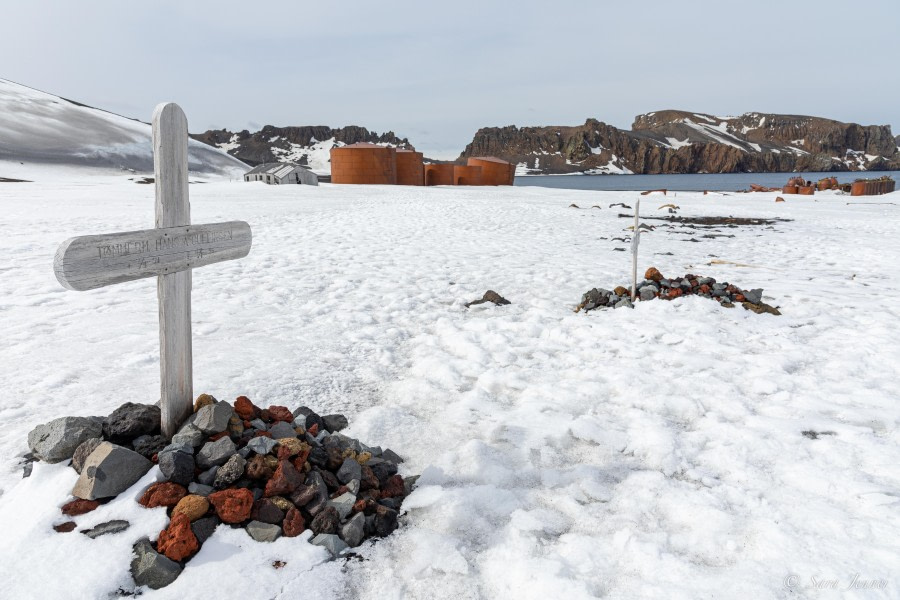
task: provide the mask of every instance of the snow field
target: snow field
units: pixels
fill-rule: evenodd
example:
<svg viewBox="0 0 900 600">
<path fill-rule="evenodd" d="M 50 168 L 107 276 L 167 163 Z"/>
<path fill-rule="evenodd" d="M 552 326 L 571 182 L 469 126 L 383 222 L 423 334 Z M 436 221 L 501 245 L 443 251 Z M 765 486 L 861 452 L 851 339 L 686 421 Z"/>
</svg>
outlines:
<svg viewBox="0 0 900 600">
<path fill-rule="evenodd" d="M 145 598 L 185 598 L 198 593 L 288 599 L 317 586 L 321 598 L 543 598 L 561 592 L 572 598 L 796 598 L 784 585 L 785 576 L 887 579 L 886 590 L 845 593 L 844 597 L 895 597 L 900 485 L 896 397 L 897 264 L 899 220 L 896 206 L 846 205 L 849 197 L 825 194 L 774 204 L 775 194 L 644 196 L 642 215 L 662 216 L 655 206 L 675 201 L 683 214 L 794 218 L 773 227 L 720 228 L 728 237 L 702 238 L 707 231 L 659 228 L 641 238 L 641 269 L 654 265 L 667 275 L 699 274 L 765 290 L 764 301 L 781 306 L 783 317 L 726 309 L 699 297 L 641 303 L 633 310 L 572 312 L 585 290 L 627 283 L 631 253 L 614 251 L 631 220 L 617 217 L 638 193 L 518 188 L 405 188 L 393 186 L 287 186 L 213 183 L 190 186 L 194 223 L 242 219 L 254 228 L 251 255 L 194 271 L 193 302 L 195 395 L 206 391 L 226 400 L 243 393 L 259 404 L 308 405 L 323 413 L 342 412 L 351 420 L 348 434 L 406 456 L 401 474 L 423 474 L 398 533 L 361 551 L 366 561 L 324 562 L 324 551 L 293 539 L 258 545 L 242 532 L 220 527 L 174 584 Z M 155 475 L 156 469 L 117 500 L 77 519 L 79 530 L 112 518 L 128 518 L 132 529 L 96 540 L 51 531 L 76 474 L 65 466 L 36 465 L 33 477 L 21 481 L 17 461 L 32 426 L 62 415 L 107 414 L 125 401 L 154 402 L 159 382 L 155 281 L 144 280 L 82 293 L 64 291 L 53 278 L 52 260 L 57 244 L 74 235 L 149 227 L 153 220 L 153 187 L 87 177 L 70 183 L 0 184 L 0 249 L 8 259 L 0 269 L 0 313 L 6 342 L 0 348 L 7 397 L 0 407 L 0 530 L 10 532 L 0 552 L 0 577 L 13 598 L 102 597 L 128 583 L 129 546 L 141 535 L 157 535 L 165 513 L 141 509 L 133 499 Z M 462 307 L 491 288 L 513 304 Z M 809 430 L 835 432 L 813 441 L 800 434 Z"/>
</svg>

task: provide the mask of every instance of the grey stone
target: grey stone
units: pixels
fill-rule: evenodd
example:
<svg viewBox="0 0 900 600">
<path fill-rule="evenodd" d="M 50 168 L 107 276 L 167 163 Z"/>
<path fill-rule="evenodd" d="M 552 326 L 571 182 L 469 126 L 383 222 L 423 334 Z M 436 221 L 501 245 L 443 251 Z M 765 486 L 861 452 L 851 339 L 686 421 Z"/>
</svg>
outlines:
<svg viewBox="0 0 900 600">
<path fill-rule="evenodd" d="M 381 459 L 393 464 L 398 465 L 404 461 L 398 454 L 389 448 L 381 453 Z"/>
<path fill-rule="evenodd" d="M 71 465 L 76 472 L 80 474 L 87 458 L 99 444 L 103 442 L 102 438 L 97 437 L 95 438 L 90 438 L 81 443 L 76 449 L 72 457 L 72 461 Z"/>
<path fill-rule="evenodd" d="M 643 301 L 647 301 L 651 300 L 655 298 L 655 293 L 650 287 L 645 287 L 640 290 L 640 299 Z"/>
<path fill-rule="evenodd" d="M 613 306 L 618 302 L 620 301 L 620 297 L 618 295 L 614 294 L 610 294 L 607 298 L 608 298 L 607 303 L 607 305 L 612 306 Z"/>
<path fill-rule="evenodd" d="M 340 529 L 340 536 L 349 547 L 356 547 L 362 542 L 365 532 L 365 515 L 360 512 L 355 515 L 346 522 Z"/>
<path fill-rule="evenodd" d="M 717 282 L 712 285 L 712 289 L 717 290 L 723 290 L 727 287 L 725 283 Z"/>
<path fill-rule="evenodd" d="M 201 545 L 213 534 L 220 521 L 217 516 L 210 516 L 201 518 L 191 523 L 191 529 Z"/>
<path fill-rule="evenodd" d="M 220 466 L 226 462 L 229 458 L 238 451 L 234 443 L 229 437 L 225 436 L 214 442 L 207 442 L 198 453 L 196 459 L 197 465 L 201 468 L 208 468 L 212 466 Z M 218 406 L 224 403 L 220 403 L 214 406 Z"/>
<path fill-rule="evenodd" d="M 663 287 L 672 287 L 670 280 L 664 278 L 659 280 L 659 285 Z"/>
<path fill-rule="evenodd" d="M 346 485 L 348 492 L 354 495 L 358 495 L 360 490 L 360 481 L 355 479 L 347 483 Z"/>
<path fill-rule="evenodd" d="M 702 286 L 703 285 L 711 285 L 716 282 L 715 281 L 714 279 L 707 277 L 703 277 L 698 279 L 698 285 Z"/>
<path fill-rule="evenodd" d="M 375 515 L 373 514 L 365 517 L 365 526 L 364 530 L 366 535 L 373 535 L 375 532 Z"/>
<path fill-rule="evenodd" d="M 362 476 L 361 467 L 357 461 L 351 458 L 346 458 L 337 472 L 336 475 L 339 481 L 345 484 L 354 479 L 361 480 Z"/>
<path fill-rule="evenodd" d="M 309 542 L 314 545 L 321 546 L 327 549 L 334 558 L 349 547 L 338 535 L 322 533 L 315 536 Z"/>
<path fill-rule="evenodd" d="M 150 461 L 135 452 L 108 442 L 103 442 L 91 453 L 85 462 L 81 474 L 72 491 L 72 495 L 78 498 L 91 500 L 116 496 L 127 489 L 148 472 L 153 465 Z"/>
<path fill-rule="evenodd" d="M 249 447 L 245 446 L 244 447 L 239 449 L 238 452 L 239 455 L 246 459 L 250 457 L 250 455 L 254 452 Z"/>
<path fill-rule="evenodd" d="M 213 434 L 221 432 L 227 428 L 230 418 L 234 414 L 234 410 L 232 406 L 226 402 L 219 402 L 219 403 L 207 405 L 201 408 L 196 414 L 197 416 L 193 426 L 206 434 Z"/>
<path fill-rule="evenodd" d="M 762 300 L 763 289 L 754 289 L 750 290 L 745 290 L 743 293 L 746 301 L 755 304 L 759 304 Z"/>
<path fill-rule="evenodd" d="M 263 455 L 270 453 L 274 449 L 277 444 L 276 440 L 264 436 L 260 436 L 252 439 L 248 442 L 246 447 L 250 448 L 255 453 Z"/>
<path fill-rule="evenodd" d="M 205 497 L 212 493 L 214 489 L 212 486 L 206 485 L 199 483 L 195 482 L 191 482 L 188 486 L 188 491 L 190 494 L 197 495 Z"/>
<path fill-rule="evenodd" d="M 151 459 L 153 455 L 158 453 L 167 446 L 168 442 L 164 436 L 160 435 L 143 435 L 133 440 L 132 447 L 135 451 L 146 458 Z"/>
<path fill-rule="evenodd" d="M 222 489 L 230 485 L 239 479 L 244 473 L 246 461 L 243 457 L 238 454 L 233 454 L 224 465 L 218 469 L 214 482 L 215 489 Z"/>
<path fill-rule="evenodd" d="M 329 498 L 329 494 L 327 486 L 320 473 L 313 471 L 306 476 L 305 485 L 313 487 L 314 491 L 313 498 L 306 505 L 307 510 L 312 514 L 316 513 L 324 507 Z"/>
<path fill-rule="evenodd" d="M 160 408 L 154 405 L 142 404 L 127 402 L 119 407 L 108 416 L 103 426 L 104 435 L 113 441 L 130 441 L 142 435 L 153 435 L 160 432 Z"/>
<path fill-rule="evenodd" d="M 383 453 L 383 449 L 379 446 L 372 447 L 361 444 L 362 451 L 370 453 L 373 457 L 381 457 Z"/>
<path fill-rule="evenodd" d="M 280 421 L 269 427 L 269 432 L 274 440 L 285 438 L 297 438 L 297 434 L 291 424 Z"/>
<path fill-rule="evenodd" d="M 616 303 L 614 307 L 615 308 L 627 307 L 628 308 L 634 308 L 634 306 L 629 298 L 623 298 L 623 299 Z"/>
<path fill-rule="evenodd" d="M 103 535 L 119 533 L 129 528 L 130 524 L 127 520 L 111 520 L 97 525 L 94 527 L 86 530 L 82 530 L 81 533 L 93 539 Z"/>
<path fill-rule="evenodd" d="M 323 415 L 321 419 L 325 422 L 325 427 L 328 431 L 337 432 L 345 429 L 348 425 L 348 419 L 343 415 L 339 414 Z"/>
<path fill-rule="evenodd" d="M 204 435 L 201 431 L 191 424 L 187 424 L 181 428 L 181 430 L 172 437 L 172 444 L 187 444 L 194 448 L 198 447 L 203 443 Z"/>
<path fill-rule="evenodd" d="M 190 443 L 186 442 L 172 442 L 159 451 L 160 456 L 162 454 L 174 452 L 179 452 L 191 455 L 195 454 L 194 453 L 194 447 Z"/>
<path fill-rule="evenodd" d="M 357 499 L 356 495 L 349 492 L 346 492 L 328 502 L 328 506 L 332 506 L 337 510 L 341 520 L 345 519 L 352 511 L 352 509 Z"/>
<path fill-rule="evenodd" d="M 405 496 L 408 496 L 415 488 L 420 475 L 415 475 L 404 478 L 404 488 Z"/>
<path fill-rule="evenodd" d="M 212 486 L 215 480 L 216 475 L 219 468 L 218 466 L 214 466 L 199 474 L 197 477 L 198 482 L 204 485 Z"/>
<path fill-rule="evenodd" d="M 247 532 L 252 538 L 258 542 L 273 542 L 280 537 L 282 532 L 281 527 L 276 525 L 254 520 L 247 524 L 246 528 Z"/>
<path fill-rule="evenodd" d="M 158 466 L 163 476 L 169 481 L 184 486 L 186 486 L 191 483 L 194 477 L 195 460 L 192 454 L 178 451 L 159 452 L 158 459 Z"/>
<path fill-rule="evenodd" d="M 256 418 L 250 422 L 251 426 L 252 427 L 260 431 L 267 431 L 267 426 L 265 422 L 258 418 Z"/>
<path fill-rule="evenodd" d="M 75 451 L 81 443 L 91 438 L 98 438 L 102 436 L 102 425 L 94 419 L 86 417 L 62 417 L 36 427 L 29 433 L 27 438 L 29 449 L 39 459 L 49 463 L 57 463 L 72 458 Z"/>
<path fill-rule="evenodd" d="M 135 556 L 131 563 L 131 574 L 137 586 L 147 586 L 153 589 L 160 589 L 174 582 L 180 574 L 182 570 L 179 564 L 156 552 L 151 545 L 148 538 L 143 538 L 134 544 L 133 549 Z"/>
</svg>

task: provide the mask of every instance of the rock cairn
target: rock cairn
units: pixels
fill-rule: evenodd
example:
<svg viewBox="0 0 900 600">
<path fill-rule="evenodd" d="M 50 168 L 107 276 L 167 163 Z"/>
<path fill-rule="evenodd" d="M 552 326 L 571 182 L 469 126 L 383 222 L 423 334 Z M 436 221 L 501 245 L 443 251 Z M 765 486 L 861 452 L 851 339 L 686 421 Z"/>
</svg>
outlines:
<svg viewBox="0 0 900 600">
<path fill-rule="evenodd" d="M 731 308 L 738 304 L 758 314 L 765 313 L 781 315 L 777 308 L 762 302 L 762 289 L 745 290 L 727 282 L 718 282 L 713 278 L 687 274 L 680 278 L 666 278 L 656 267 L 650 267 L 645 274 L 645 279 L 637 284 L 636 300 L 647 301 L 656 299 L 671 300 L 692 295 L 711 299 L 720 303 L 723 307 Z M 600 308 L 609 308 L 634 307 L 631 300 L 630 289 L 624 286 L 618 286 L 611 291 L 600 288 L 594 288 L 582 295 L 581 303 L 576 307 L 576 312 L 582 310 L 588 311 Z"/>
<path fill-rule="evenodd" d="M 343 414 L 321 415 L 304 406 L 293 411 L 283 406 L 258 407 L 245 396 L 238 397 L 232 406 L 205 393 L 197 398 L 192 415 L 170 441 L 160 435 L 160 414 L 158 406 L 126 403 L 107 417 L 65 417 L 37 427 L 27 437 L 34 458 L 52 463 L 72 459 L 71 465 L 80 475 L 71 495 L 76 496 L 60 508 L 68 518 L 88 513 L 129 488 L 157 464 L 162 478 L 145 489 L 138 503 L 148 508 L 164 507 L 171 518 L 154 543 L 145 537 L 134 543 L 131 570 L 136 585 L 158 589 L 172 583 L 219 525 L 242 528 L 257 542 L 271 542 L 281 537 L 295 537 L 310 529 L 310 543 L 326 548 L 335 557 L 373 537 L 385 537 L 397 528 L 402 501 L 410 493 L 416 477 L 400 477 L 397 466 L 404 461 L 390 449 L 373 448 L 339 432 L 349 425 Z M 80 532 L 91 537 L 122 532 L 128 528 L 128 521 L 114 520 Z M 71 532 L 78 526 L 73 520 L 53 526 L 57 532 Z"/>
</svg>

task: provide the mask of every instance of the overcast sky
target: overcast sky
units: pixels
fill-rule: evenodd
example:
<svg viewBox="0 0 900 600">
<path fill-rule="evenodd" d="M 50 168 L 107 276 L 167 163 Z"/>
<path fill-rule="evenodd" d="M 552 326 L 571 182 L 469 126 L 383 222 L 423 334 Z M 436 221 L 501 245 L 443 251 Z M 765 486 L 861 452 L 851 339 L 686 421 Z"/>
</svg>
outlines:
<svg viewBox="0 0 900 600">
<path fill-rule="evenodd" d="M 263 125 L 360 125 L 381 132 L 391 129 L 434 158 L 456 157 L 480 126 L 581 124 L 588 116 L 628 129 L 636 114 L 670 108 L 724 115 L 753 111 L 813 115 L 869 124 L 889 124 L 900 131 L 900 71 L 897 67 L 900 0 L 812 1 L 607 1 L 457 0 L 450 2 L 337 0 L 333 2 L 245 1 L 0 0 L 3 28 L 0 37 L 0 77 L 132 117 L 148 120 L 156 103 L 173 99 L 186 110 L 192 133 L 217 128 L 256 130 Z"/>
</svg>

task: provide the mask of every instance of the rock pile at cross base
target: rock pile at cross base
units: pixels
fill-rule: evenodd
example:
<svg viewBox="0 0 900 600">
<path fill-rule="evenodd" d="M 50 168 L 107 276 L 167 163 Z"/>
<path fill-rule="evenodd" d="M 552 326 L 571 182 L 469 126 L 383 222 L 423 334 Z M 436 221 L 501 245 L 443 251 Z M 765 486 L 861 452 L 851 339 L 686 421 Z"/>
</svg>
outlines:
<svg viewBox="0 0 900 600">
<path fill-rule="evenodd" d="M 136 585 L 158 589 L 172 583 L 220 524 L 244 528 L 255 541 L 271 542 L 282 536 L 295 537 L 310 528 L 312 544 L 323 546 L 335 557 L 370 538 L 387 536 L 397 528 L 402 501 L 410 492 L 417 477 L 402 478 L 397 472 L 402 459 L 390 449 L 372 448 L 339 432 L 349 424 L 342 414 L 320 416 L 305 406 L 292 411 L 285 406 L 258 407 L 242 395 L 231 405 L 204 393 L 195 400 L 194 412 L 170 442 L 160 435 L 160 407 L 133 403 L 124 404 L 107 417 L 64 417 L 36 427 L 27 438 L 34 458 L 52 463 L 72 459 L 71 466 L 81 475 L 71 493 L 76 498 L 63 505 L 60 511 L 69 518 L 84 514 L 128 489 L 158 463 L 161 479 L 147 488 L 138 502 L 148 508 L 165 507 L 171 520 L 154 543 L 143 537 L 135 543 L 131 571 Z M 80 532 L 93 538 L 127 530 L 128 521 L 114 520 Z M 71 532 L 78 526 L 73 520 L 53 526 L 57 532 Z"/>
<path fill-rule="evenodd" d="M 636 300 L 647 301 L 655 299 L 673 300 L 685 296 L 693 295 L 711 299 L 720 303 L 723 307 L 732 308 L 737 302 L 747 309 L 758 314 L 767 313 L 775 315 L 781 315 L 777 308 L 762 302 L 762 289 L 744 290 L 727 282 L 718 282 L 713 278 L 687 274 L 680 278 L 665 278 L 656 267 L 651 267 L 646 271 L 644 280 L 636 285 Z M 630 297 L 630 289 L 624 286 L 619 286 L 611 291 L 600 288 L 594 288 L 582 295 L 581 303 L 576 307 L 576 312 L 583 310 L 588 311 L 600 308 L 609 308 L 634 307 Z"/>
</svg>

